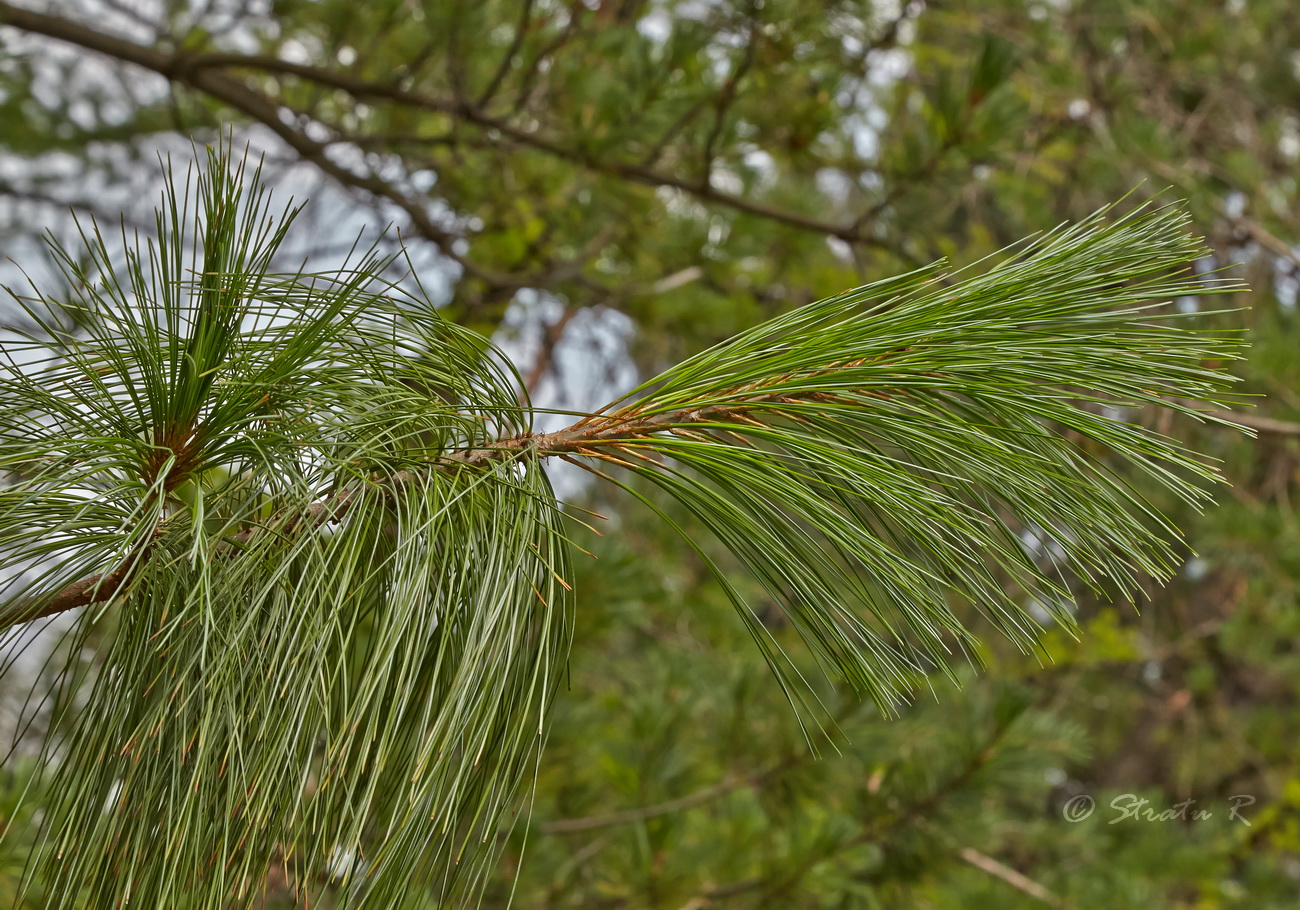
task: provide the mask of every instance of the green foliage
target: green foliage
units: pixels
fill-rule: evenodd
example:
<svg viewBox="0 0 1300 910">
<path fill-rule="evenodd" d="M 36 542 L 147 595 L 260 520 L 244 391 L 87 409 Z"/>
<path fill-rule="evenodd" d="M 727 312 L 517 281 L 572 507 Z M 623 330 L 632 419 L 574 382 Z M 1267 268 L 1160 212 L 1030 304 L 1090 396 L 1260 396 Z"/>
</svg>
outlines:
<svg viewBox="0 0 1300 910">
<path fill-rule="evenodd" d="M 427 470 L 430 456 L 522 427 L 511 379 L 478 356 L 480 344 L 427 306 L 377 282 L 382 263 L 365 254 L 337 275 L 272 274 L 265 267 L 294 214 L 273 215 L 265 189 L 213 154 L 190 214 L 190 186 L 175 186 L 159 215 L 157 240 L 135 246 L 123 269 L 114 266 L 95 226 L 85 237 L 99 271 L 88 275 L 62 257 L 81 291 L 73 301 L 21 298 L 35 327 L 25 341 L 7 344 L 0 465 L 22 475 L 0 492 L 0 553 L 5 571 L 31 569 L 5 613 L 9 621 L 44 610 L 59 590 L 90 576 L 117 618 L 88 691 L 62 686 L 41 760 L 58 783 L 47 791 L 34 875 L 49 883 L 51 905 L 100 904 L 125 895 L 153 906 L 212 906 L 254 899 L 276 867 L 305 894 L 327 866 L 341 891 L 370 905 L 389 906 L 428 868 L 450 894 L 491 869 L 489 843 L 538 747 L 541 720 L 567 654 L 566 554 L 560 513 L 541 467 L 527 462 L 482 472 Z M 74 653 L 96 621 L 93 609 L 73 635 Z M 85 334 L 69 331 L 57 317 L 71 311 Z M 449 389 L 458 405 L 418 390 Z"/>
<path fill-rule="evenodd" d="M 1195 290 L 1232 291 L 1188 272 L 1200 250 L 1172 209 L 1054 231 L 979 274 L 946 276 L 939 266 L 808 305 L 690 359 L 560 433 L 533 435 L 509 376 L 470 334 L 378 278 L 385 263 L 368 254 L 336 275 L 267 271 L 294 213 L 273 218 L 259 181 L 211 151 L 191 217 L 189 184 L 167 192 L 153 241 L 136 244 L 117 268 L 96 226 L 83 234 L 95 273 L 56 247 L 75 298 L 18 297 L 35 329 L 7 348 L 0 467 L 19 475 L 0 495 L 0 569 L 38 568 L 4 608 L 8 623 L 86 603 L 111 605 L 116 621 L 82 703 L 80 684 L 61 686 L 41 761 L 54 775 L 33 868 L 59 906 L 120 896 L 161 906 L 246 901 L 271 889 L 267 870 L 278 869 L 297 895 L 335 889 L 341 902 L 390 906 L 426 878 L 447 901 L 473 895 L 484 886 L 499 822 L 535 754 L 568 645 L 568 539 L 540 459 L 553 455 L 619 465 L 658 485 L 712 530 L 761 582 L 826 666 L 893 710 L 950 649 L 976 643 L 952 606 L 969 602 L 1022 647 L 1037 639 L 1009 579 L 1043 601 L 1070 596 L 1018 541 L 1013 520 L 1051 529 L 1074 571 L 1092 584 L 1169 570 L 1168 528 L 1079 444 L 1089 440 L 1191 502 L 1203 495 L 1177 472 L 1214 473 L 1166 439 L 1081 406 L 1218 401 L 1226 377 L 1200 361 L 1231 356 L 1231 342 L 1177 328 L 1149 302 Z M 741 593 L 717 573 L 790 694 L 798 689 Z M 75 626 L 73 652 L 104 610 L 95 608 Z"/>
<path fill-rule="evenodd" d="M 444 256 L 446 291 L 429 280 L 447 318 L 501 339 L 530 314 L 525 287 L 564 312 L 546 331 L 529 389 L 573 391 L 589 323 L 616 309 L 636 325 L 628 356 L 646 377 L 701 348 L 840 289 L 886 279 L 942 257 L 970 263 L 1049 225 L 1077 221 L 1129 192 L 1124 211 L 1172 184 L 1213 251 L 1197 269 L 1233 267 L 1254 289 L 1234 301 L 1251 309 L 1192 319 L 1195 326 L 1247 329 L 1250 359 L 1229 366 L 1256 401 L 1257 439 L 1157 407 L 1129 408 L 1121 418 L 1221 462 L 1227 485 L 1205 514 L 1129 469 L 1102 444 L 1080 445 L 1178 527 L 1196 554 L 1165 587 L 1142 584 L 1142 616 L 1064 571 L 1081 637 L 1053 622 L 1041 648 L 1026 655 L 986 635 L 975 653 L 990 669 L 959 698 L 938 678 L 939 704 L 904 707 L 904 722 L 952 730 L 954 755 L 977 745 L 981 731 L 958 724 L 964 710 L 1017 688 L 1056 729 L 1080 728 L 1087 750 L 1037 755 L 1040 769 L 1005 787 L 980 780 L 981 828 L 950 812 L 940 832 L 885 832 L 866 874 L 846 876 L 834 853 L 809 866 L 826 818 L 844 806 L 868 768 L 893 761 L 894 728 L 866 711 L 851 721 L 778 606 L 691 514 L 640 477 L 627 481 L 673 518 L 728 579 L 849 738 L 809 736 L 825 758 L 800 763 L 798 799 L 729 827 L 734 802 L 689 801 L 728 781 L 769 807 L 791 792 L 785 776 L 762 774 L 804 745 L 802 733 L 704 560 L 662 523 L 597 484 L 580 501 L 614 521 L 572 582 L 582 602 L 570 690 L 557 704 L 522 861 L 520 823 L 490 895 L 518 906 L 1042 906 L 1045 902 L 969 859 L 971 848 L 1044 886 L 1063 906 L 1294 907 L 1297 895 L 1297 616 L 1297 321 L 1287 282 L 1296 276 L 1300 21 L 1290 0 L 1206 4 L 1180 0 L 865 2 L 638 0 L 413 0 L 126 5 L 110 0 L 24 5 L 42 21 L 15 24 L 15 6 L 0 0 L 0 231 L 6 256 L 37 262 L 24 240 L 50 227 L 64 240 L 68 204 L 115 223 L 120 210 L 152 197 L 155 150 L 211 141 L 232 122 L 271 148 L 269 179 L 322 180 L 294 234 L 331 258 L 344 218 L 396 224 L 426 276 Z M 1099 806 L 1128 791 L 1168 806 L 1188 797 L 1213 806 L 1243 791 L 1260 799 L 1252 828 L 1197 824 L 1065 823 L 1059 810 L 1070 794 L 1093 794 Z M 215 464 L 174 489 L 177 526 L 201 520 L 209 540 L 250 504 L 214 508 L 231 476 Z M 82 641 L 74 635 L 38 679 L 55 682 L 65 655 L 93 676 L 99 642 L 113 639 L 117 611 L 108 609 Z M 629 822 L 568 834 L 547 825 L 658 807 L 659 841 Z M 20 874 L 30 832 L 21 813 L 5 839 L 8 868 Z M 903 761 L 946 769 L 946 748 L 908 751 Z M 26 681 L 0 680 L 0 709 L 27 697 Z M 956 597 L 947 607 L 973 633 L 987 624 Z M 268 903 L 288 898 L 278 865 L 267 871 Z M 1002 591 L 1044 623 L 1047 616 L 1014 583 Z M 23 788 L 29 769 L 5 759 L 6 786 Z M 368 212 L 341 216 L 338 186 Z M 718 890 L 757 878 L 764 884 L 733 893 Z M 67 27 L 88 23 L 91 44 Z"/>
<path fill-rule="evenodd" d="M 1047 235 L 978 275 L 945 274 L 943 264 L 799 308 L 682 363 L 628 394 L 631 403 L 601 416 L 613 424 L 601 437 L 631 437 L 617 461 L 682 501 L 756 575 L 824 661 L 887 711 L 954 650 L 967 655 L 973 641 L 954 611 L 955 604 L 974 606 L 1001 633 L 1026 648 L 1036 641 L 1036 625 L 1021 608 L 1026 598 L 1061 607 L 1056 617 L 1069 624 L 1061 568 L 1095 586 L 1110 579 L 1131 593 L 1134 572 L 1167 577 L 1178 563 L 1164 538 L 1172 532 L 1112 470 L 1126 463 L 1192 503 L 1203 495 L 1169 468 L 1192 469 L 1207 479 L 1215 473 L 1166 440 L 1100 410 L 1169 403 L 1189 414 L 1185 399 L 1214 401 L 1225 376 L 1202 366 L 1204 359 L 1230 357 L 1231 346 L 1169 325 L 1179 314 L 1152 312 L 1150 300 L 1235 288 L 1176 273 L 1201 254 L 1176 213 L 1166 210 L 1106 225 L 1101 218 Z M 1040 567 L 1016 534 L 1025 526 L 1040 528 L 1063 548 L 1062 566 Z M 773 665 L 781 658 L 734 589 L 727 587 Z M 673 434 L 640 444 L 633 429 L 648 422 Z M 1109 470 L 1088 459 L 1083 439 L 1103 447 Z M 870 605 L 870 618 L 851 608 L 856 602 Z"/>
</svg>

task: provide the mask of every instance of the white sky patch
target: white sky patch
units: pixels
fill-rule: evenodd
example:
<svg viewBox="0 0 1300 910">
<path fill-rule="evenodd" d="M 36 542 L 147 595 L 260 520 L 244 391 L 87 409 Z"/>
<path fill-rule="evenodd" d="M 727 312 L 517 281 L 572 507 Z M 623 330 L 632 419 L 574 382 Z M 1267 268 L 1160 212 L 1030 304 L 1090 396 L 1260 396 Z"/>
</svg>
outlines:
<svg viewBox="0 0 1300 910">
<path fill-rule="evenodd" d="M 833 255 L 844 265 L 852 265 L 854 262 L 852 247 L 845 241 L 840 238 L 831 236 L 826 238 L 826 242 Z"/>
<path fill-rule="evenodd" d="M 673 217 L 685 219 L 703 220 L 709 217 L 708 209 L 683 191 L 674 187 L 660 186 L 655 189 L 655 195 Z"/>
<path fill-rule="evenodd" d="M 1295 309 L 1297 302 L 1297 298 L 1300 293 L 1300 270 L 1295 263 L 1277 256 L 1274 260 L 1274 282 L 1275 294 L 1280 305 L 1288 309 Z M 1300 261 L 1300 244 L 1291 248 L 1297 260 Z"/>
<path fill-rule="evenodd" d="M 1029 599 L 1025 605 L 1025 612 L 1038 623 L 1045 626 L 1055 623 L 1058 615 L 1073 615 L 1077 608 L 1073 602 L 1066 600 L 1045 601 L 1035 597 Z"/>
<path fill-rule="evenodd" d="M 904 48 L 895 47 L 891 48 L 871 50 L 868 54 L 867 82 L 870 86 L 883 89 L 891 86 L 911 72 L 913 61 L 911 52 Z"/>
<path fill-rule="evenodd" d="M 738 195 L 744 192 L 744 183 L 742 178 L 734 172 L 724 167 L 716 167 L 711 171 L 710 184 L 714 189 L 734 195 Z"/>
<path fill-rule="evenodd" d="M 532 394 L 532 403 L 539 411 L 533 428 L 535 432 L 553 432 L 573 423 L 576 418 L 570 413 L 545 413 L 548 409 L 586 413 L 606 404 L 637 383 L 637 370 L 626 348 L 635 329 L 631 319 L 616 310 L 600 307 L 581 310 L 571 318 L 554 350 L 553 366 L 544 374 Z M 561 299 L 533 289 L 521 289 L 493 340 L 503 352 L 526 376 L 540 352 L 545 330 L 563 316 L 565 305 Z M 590 478 L 580 469 L 562 462 L 549 462 L 545 466 L 560 499 L 575 497 L 586 486 Z"/>
<path fill-rule="evenodd" d="M 40 735 L 26 735 L 14 743 L 15 730 L 24 729 L 40 730 L 50 717 L 51 703 L 27 702 L 28 695 L 48 670 L 47 663 L 54 651 L 62 645 L 84 608 L 76 608 L 52 617 L 14 626 L 0 632 L 0 741 L 14 744 L 15 752 L 22 755 L 36 755 L 41 748 Z M 0 580 L 0 599 L 6 599 L 21 590 L 22 586 L 35 580 L 29 570 Z M 59 558 L 55 552 L 46 557 L 44 562 Z"/>
<path fill-rule="evenodd" d="M 360 862 L 355 851 L 336 846 L 331 853 L 326 865 L 327 873 L 330 878 L 336 881 L 341 881 L 355 872 Z"/>
<path fill-rule="evenodd" d="M 761 191 L 769 188 L 775 184 L 778 174 L 774 158 L 767 152 L 758 148 L 748 148 L 743 155 L 743 162 L 754 174 L 756 178 L 756 189 Z"/>
<path fill-rule="evenodd" d="M 643 36 L 652 41 L 661 44 L 668 40 L 672 32 L 672 20 L 669 14 L 661 9 L 656 9 L 640 19 L 636 25 L 637 31 Z"/>
<path fill-rule="evenodd" d="M 1279 136 L 1277 145 L 1280 155 L 1292 163 L 1300 160 L 1300 118 L 1293 114 L 1287 113 L 1281 117 L 1279 129 Z"/>
<path fill-rule="evenodd" d="M 1053 563 L 1064 561 L 1067 556 L 1065 549 L 1053 536 L 1038 525 L 1031 525 L 1021 532 L 1020 539 L 1027 553 L 1036 560 L 1046 560 Z"/>
<path fill-rule="evenodd" d="M 852 178 L 842 170 L 831 168 L 821 168 L 816 172 L 814 180 L 819 191 L 828 198 L 838 203 L 846 200 L 852 191 L 854 184 Z"/>
<path fill-rule="evenodd" d="M 282 42 L 278 49 L 278 56 L 287 62 L 304 65 L 311 64 L 320 59 L 322 50 L 318 41 L 295 37 Z"/>
<path fill-rule="evenodd" d="M 117 808 L 117 803 L 121 795 L 123 788 L 123 783 L 121 779 L 116 779 L 112 785 L 106 798 L 103 810 L 104 814 L 112 814 Z"/>
</svg>

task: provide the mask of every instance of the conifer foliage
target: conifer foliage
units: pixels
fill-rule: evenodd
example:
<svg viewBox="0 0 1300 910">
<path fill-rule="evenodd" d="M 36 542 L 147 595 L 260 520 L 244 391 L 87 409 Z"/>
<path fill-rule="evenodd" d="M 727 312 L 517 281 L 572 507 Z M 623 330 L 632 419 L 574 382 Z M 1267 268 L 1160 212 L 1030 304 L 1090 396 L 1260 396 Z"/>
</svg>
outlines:
<svg viewBox="0 0 1300 910">
<path fill-rule="evenodd" d="M 14 289 L 31 331 L 5 346 L 0 387 L 0 574 L 13 578 L 0 609 L 5 628 L 82 608 L 60 653 L 68 669 L 31 707 L 50 716 L 42 751 L 44 820 L 27 879 L 56 905 L 202 907 L 245 904 L 267 888 L 273 869 L 305 896 L 332 889 L 347 906 L 392 906 L 418 884 L 456 907 L 479 891 L 546 734 L 546 710 L 563 678 L 571 628 L 570 562 L 590 521 L 555 498 L 543 462 L 567 459 L 653 505 L 643 483 L 660 486 L 723 542 L 781 606 L 828 671 L 891 712 L 931 673 L 971 654 L 976 634 L 957 618 L 967 604 L 1027 649 L 1037 640 L 1030 599 L 1069 621 L 1070 580 L 1131 595 L 1140 576 L 1168 577 L 1176 564 L 1173 529 L 1116 471 L 1134 468 L 1188 502 L 1203 502 L 1210 462 L 1125 417 L 1127 409 L 1156 404 L 1192 415 L 1230 403 L 1221 366 L 1238 348 L 1234 336 L 1190 329 L 1170 299 L 1236 289 L 1189 268 L 1203 252 L 1175 206 L 1058 228 L 965 271 L 938 264 L 793 310 L 689 359 L 559 432 L 537 433 L 517 375 L 478 335 L 443 319 L 411 278 L 389 282 L 393 261 L 362 250 L 341 271 L 274 273 L 270 264 L 298 209 L 275 210 L 255 171 L 214 149 L 198 178 L 172 174 L 152 238 L 123 237 L 123 262 L 92 224 L 76 254 L 53 249 L 72 291 L 65 297 Z M 727 575 L 720 578 L 795 705 L 809 708 L 809 691 Z M 1061 558 L 1048 564 L 1022 542 L 1026 527 L 1058 543 Z M 93 670 L 78 661 L 86 647 L 98 652 Z"/>
</svg>

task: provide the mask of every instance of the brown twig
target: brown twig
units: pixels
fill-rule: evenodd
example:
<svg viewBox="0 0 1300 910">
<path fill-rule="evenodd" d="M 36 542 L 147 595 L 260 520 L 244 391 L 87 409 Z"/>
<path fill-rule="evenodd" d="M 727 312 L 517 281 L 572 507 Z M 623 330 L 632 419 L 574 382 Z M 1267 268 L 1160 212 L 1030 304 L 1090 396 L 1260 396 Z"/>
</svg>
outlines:
<svg viewBox="0 0 1300 910">
<path fill-rule="evenodd" d="M 1225 411 L 1223 412 L 1214 412 L 1210 415 L 1228 422 L 1264 433 L 1288 436 L 1300 436 L 1300 423 L 1276 419 L 1252 414 Z"/>
<path fill-rule="evenodd" d="M 1287 436 L 1300 436 L 1300 422 L 1287 421 L 1244 412 L 1221 410 L 1206 410 L 1190 399 L 1170 399 L 1185 407 L 1193 408 L 1198 414 L 1211 420 L 1241 427 L 1267 434 Z"/>
<path fill-rule="evenodd" d="M 93 576 L 68 585 L 47 601 L 37 598 L 26 599 L 0 612 L 0 631 L 21 623 L 34 621 L 94 603 L 108 601 L 116 594 L 126 580 L 131 568 L 136 563 L 132 562 L 123 565 L 113 572 Z"/>
<path fill-rule="evenodd" d="M 628 441 L 638 441 L 683 425 L 736 420 L 741 409 L 734 405 L 683 409 L 645 416 L 633 405 L 611 414 L 595 415 L 568 428 L 548 434 L 524 434 L 495 441 L 486 446 L 447 453 L 429 467 L 433 470 L 484 469 L 513 458 L 527 456 L 541 458 L 581 455 L 623 465 L 628 462 L 618 454 Z M 129 558 L 117 569 L 74 582 L 49 597 L 26 598 L 0 609 L 0 630 L 93 603 L 108 602 L 119 592 L 144 555 Z M 282 535 L 309 530 L 343 518 L 360 497 L 361 488 L 352 487 L 339 492 L 298 512 L 284 515 L 267 525 L 244 528 L 223 544 L 238 551 L 260 534 L 273 533 Z M 421 478 L 424 472 L 406 470 L 372 478 L 372 482 L 392 494 Z M 760 406 L 774 396 L 753 395 L 743 407 Z"/>
<path fill-rule="evenodd" d="M 1230 224 L 1244 232 L 1262 246 L 1277 256 L 1290 262 L 1292 266 L 1300 267 L 1300 256 L 1292 246 L 1269 231 L 1258 222 L 1247 217 L 1238 215 L 1229 217 Z"/>
<path fill-rule="evenodd" d="M 557 321 L 545 326 L 541 343 L 537 356 L 527 377 L 524 382 L 524 387 L 521 393 L 521 399 L 533 395 L 541 382 L 553 367 L 555 350 L 562 339 L 566 328 L 580 310 L 570 307 L 565 309 Z"/>
<path fill-rule="evenodd" d="M 1062 900 L 1047 888 L 1014 869 L 985 854 L 970 847 L 962 847 L 958 852 L 958 856 L 964 861 L 986 873 L 1000 879 L 1020 891 L 1035 899 L 1054 907 L 1063 907 Z"/>
</svg>

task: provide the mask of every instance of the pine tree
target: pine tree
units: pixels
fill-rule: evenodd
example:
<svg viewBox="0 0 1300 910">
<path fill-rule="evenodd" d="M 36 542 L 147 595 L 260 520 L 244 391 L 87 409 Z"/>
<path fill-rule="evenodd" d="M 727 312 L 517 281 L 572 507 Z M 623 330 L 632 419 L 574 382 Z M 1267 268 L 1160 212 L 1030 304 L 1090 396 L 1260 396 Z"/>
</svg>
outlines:
<svg viewBox="0 0 1300 910">
<path fill-rule="evenodd" d="M 33 704 L 49 716 L 39 761 L 43 815 L 27 880 L 54 905 L 216 906 L 247 903 L 271 887 L 272 869 L 304 897 L 327 891 L 349 906 L 391 906 L 426 881 L 452 906 L 479 892 L 546 736 L 546 711 L 563 677 L 572 621 L 571 560 L 598 519 L 557 501 L 543 464 L 566 460 L 658 507 L 641 484 L 656 485 L 720 539 L 782 609 L 826 671 L 891 713 L 932 673 L 977 657 L 975 636 L 956 616 L 969 605 L 1026 650 L 1038 640 L 1026 603 L 1050 604 L 1068 625 L 1069 587 L 1020 541 L 1024 524 L 1050 530 L 1070 571 L 1097 588 L 1131 594 L 1138 578 L 1172 573 L 1174 530 L 1115 473 L 1121 464 L 1194 504 L 1217 474 L 1208 461 L 1107 409 L 1157 404 L 1189 415 L 1228 403 L 1220 363 L 1235 356 L 1233 336 L 1185 329 L 1169 298 L 1235 290 L 1188 267 L 1203 252 L 1175 207 L 1096 217 L 1025 242 L 994 261 L 954 272 L 942 263 L 806 305 L 700 353 L 560 431 L 538 434 L 518 376 L 478 335 L 443 319 L 410 276 L 390 281 L 392 262 L 370 250 L 332 274 L 268 270 L 298 209 L 275 210 L 256 172 L 213 149 L 197 181 L 171 174 L 152 240 L 122 238 L 129 252 L 121 263 L 92 223 L 76 256 L 55 245 L 71 295 L 13 291 L 32 328 L 6 347 L 0 399 L 0 572 L 19 575 L 0 610 L 5 628 L 83 607 L 62 648 L 63 670 Z M 795 709 L 820 719 L 811 690 L 727 574 L 718 575 Z"/>
</svg>

